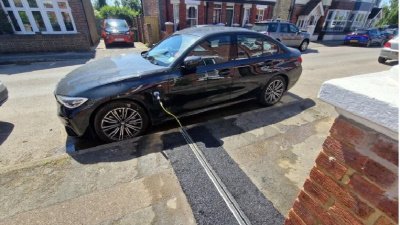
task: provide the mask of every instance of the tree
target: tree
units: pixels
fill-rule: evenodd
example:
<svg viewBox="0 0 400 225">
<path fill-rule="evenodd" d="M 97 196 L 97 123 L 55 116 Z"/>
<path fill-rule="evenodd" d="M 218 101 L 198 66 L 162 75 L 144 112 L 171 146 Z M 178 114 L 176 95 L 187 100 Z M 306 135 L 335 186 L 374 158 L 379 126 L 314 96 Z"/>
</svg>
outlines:
<svg viewBox="0 0 400 225">
<path fill-rule="evenodd" d="M 112 18 L 115 19 L 125 19 L 130 26 L 134 25 L 133 24 L 133 19 L 136 15 L 137 17 L 137 12 L 136 12 L 131 9 L 126 7 L 109 6 L 105 6 L 100 9 L 99 14 L 102 19 Z"/>
<path fill-rule="evenodd" d="M 108 5 L 107 4 L 106 0 L 95 0 L 94 3 L 94 8 L 98 10 L 99 10 L 103 7 Z"/>
<path fill-rule="evenodd" d="M 115 0 L 114 2 L 114 6 L 119 7 L 120 7 L 120 1 L 119 0 Z"/>
<path fill-rule="evenodd" d="M 122 6 L 127 7 L 139 13 L 140 15 L 141 13 L 142 8 L 141 5 L 141 1 L 139 0 L 121 0 L 121 2 Z"/>
<path fill-rule="evenodd" d="M 383 16 L 383 18 L 378 22 L 378 26 L 396 24 L 398 24 L 398 19 L 399 15 L 398 10 L 399 10 L 398 5 L 398 0 L 391 0 L 389 6 L 384 6 L 382 10 Z"/>
</svg>

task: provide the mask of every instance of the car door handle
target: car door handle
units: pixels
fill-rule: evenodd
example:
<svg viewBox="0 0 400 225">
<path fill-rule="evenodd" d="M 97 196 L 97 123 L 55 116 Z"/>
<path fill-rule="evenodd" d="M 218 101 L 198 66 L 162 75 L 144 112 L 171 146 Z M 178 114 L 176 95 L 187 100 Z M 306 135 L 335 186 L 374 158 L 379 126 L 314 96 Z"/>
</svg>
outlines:
<svg viewBox="0 0 400 225">
<path fill-rule="evenodd" d="M 231 72 L 230 69 L 224 69 L 220 70 L 218 74 L 221 76 L 226 76 L 230 75 Z"/>
</svg>

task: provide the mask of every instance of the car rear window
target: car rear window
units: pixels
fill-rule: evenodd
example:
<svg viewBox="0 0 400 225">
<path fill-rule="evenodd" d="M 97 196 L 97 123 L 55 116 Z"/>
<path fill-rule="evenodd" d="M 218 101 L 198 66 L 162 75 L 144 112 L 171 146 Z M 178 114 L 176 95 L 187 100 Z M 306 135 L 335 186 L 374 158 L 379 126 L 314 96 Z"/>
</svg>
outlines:
<svg viewBox="0 0 400 225">
<path fill-rule="evenodd" d="M 276 23 L 256 23 L 252 28 L 252 30 L 259 32 L 265 31 L 268 32 L 276 32 L 277 30 L 278 24 Z"/>
</svg>

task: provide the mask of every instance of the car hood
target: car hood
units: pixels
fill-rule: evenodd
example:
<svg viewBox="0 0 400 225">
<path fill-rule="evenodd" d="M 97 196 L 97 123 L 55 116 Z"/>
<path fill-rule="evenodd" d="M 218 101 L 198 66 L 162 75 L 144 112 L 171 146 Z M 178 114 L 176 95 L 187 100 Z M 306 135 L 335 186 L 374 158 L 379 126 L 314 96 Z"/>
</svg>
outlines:
<svg viewBox="0 0 400 225">
<path fill-rule="evenodd" d="M 139 78 L 142 76 L 156 72 L 165 70 L 166 67 L 155 65 L 145 59 L 139 54 L 129 54 L 115 57 L 102 59 L 91 62 L 74 70 L 68 74 L 62 79 L 59 82 L 56 89 L 55 94 L 66 96 L 76 96 L 83 92 L 99 86 L 132 78 Z"/>
</svg>

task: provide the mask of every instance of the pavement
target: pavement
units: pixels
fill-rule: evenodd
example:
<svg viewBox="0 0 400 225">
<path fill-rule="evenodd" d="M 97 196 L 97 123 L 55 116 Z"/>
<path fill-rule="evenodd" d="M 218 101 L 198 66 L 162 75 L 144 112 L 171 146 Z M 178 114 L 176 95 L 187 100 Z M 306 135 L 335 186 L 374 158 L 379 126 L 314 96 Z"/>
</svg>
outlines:
<svg viewBox="0 0 400 225">
<path fill-rule="evenodd" d="M 0 78 L 10 90 L 10 98 L 0 109 L 0 202 L 0 224 L 236 224 L 235 220 L 198 161 L 182 138 L 175 122 L 171 121 L 153 129 L 148 135 L 119 143 L 104 145 L 98 142 L 77 140 L 67 137 L 56 115 L 56 107 L 53 92 L 56 82 L 68 73 L 86 62 L 78 59 L 66 61 L 33 63 L 29 65 L 0 65 Z M 282 224 L 283 219 L 292 205 L 309 172 L 336 115 L 334 109 L 316 98 L 320 86 L 324 80 L 390 69 L 390 65 L 378 64 L 377 59 L 380 49 L 345 46 L 330 47 L 317 43 L 312 43 L 309 50 L 303 55 L 303 75 L 296 85 L 276 106 L 263 108 L 254 101 L 204 113 L 183 119 L 183 123 L 208 162 L 242 210 L 253 224 Z M 121 51 L 117 47 L 114 51 L 107 49 L 103 55 L 111 55 Z M 135 49 L 123 49 L 123 52 L 140 51 Z"/>
</svg>

